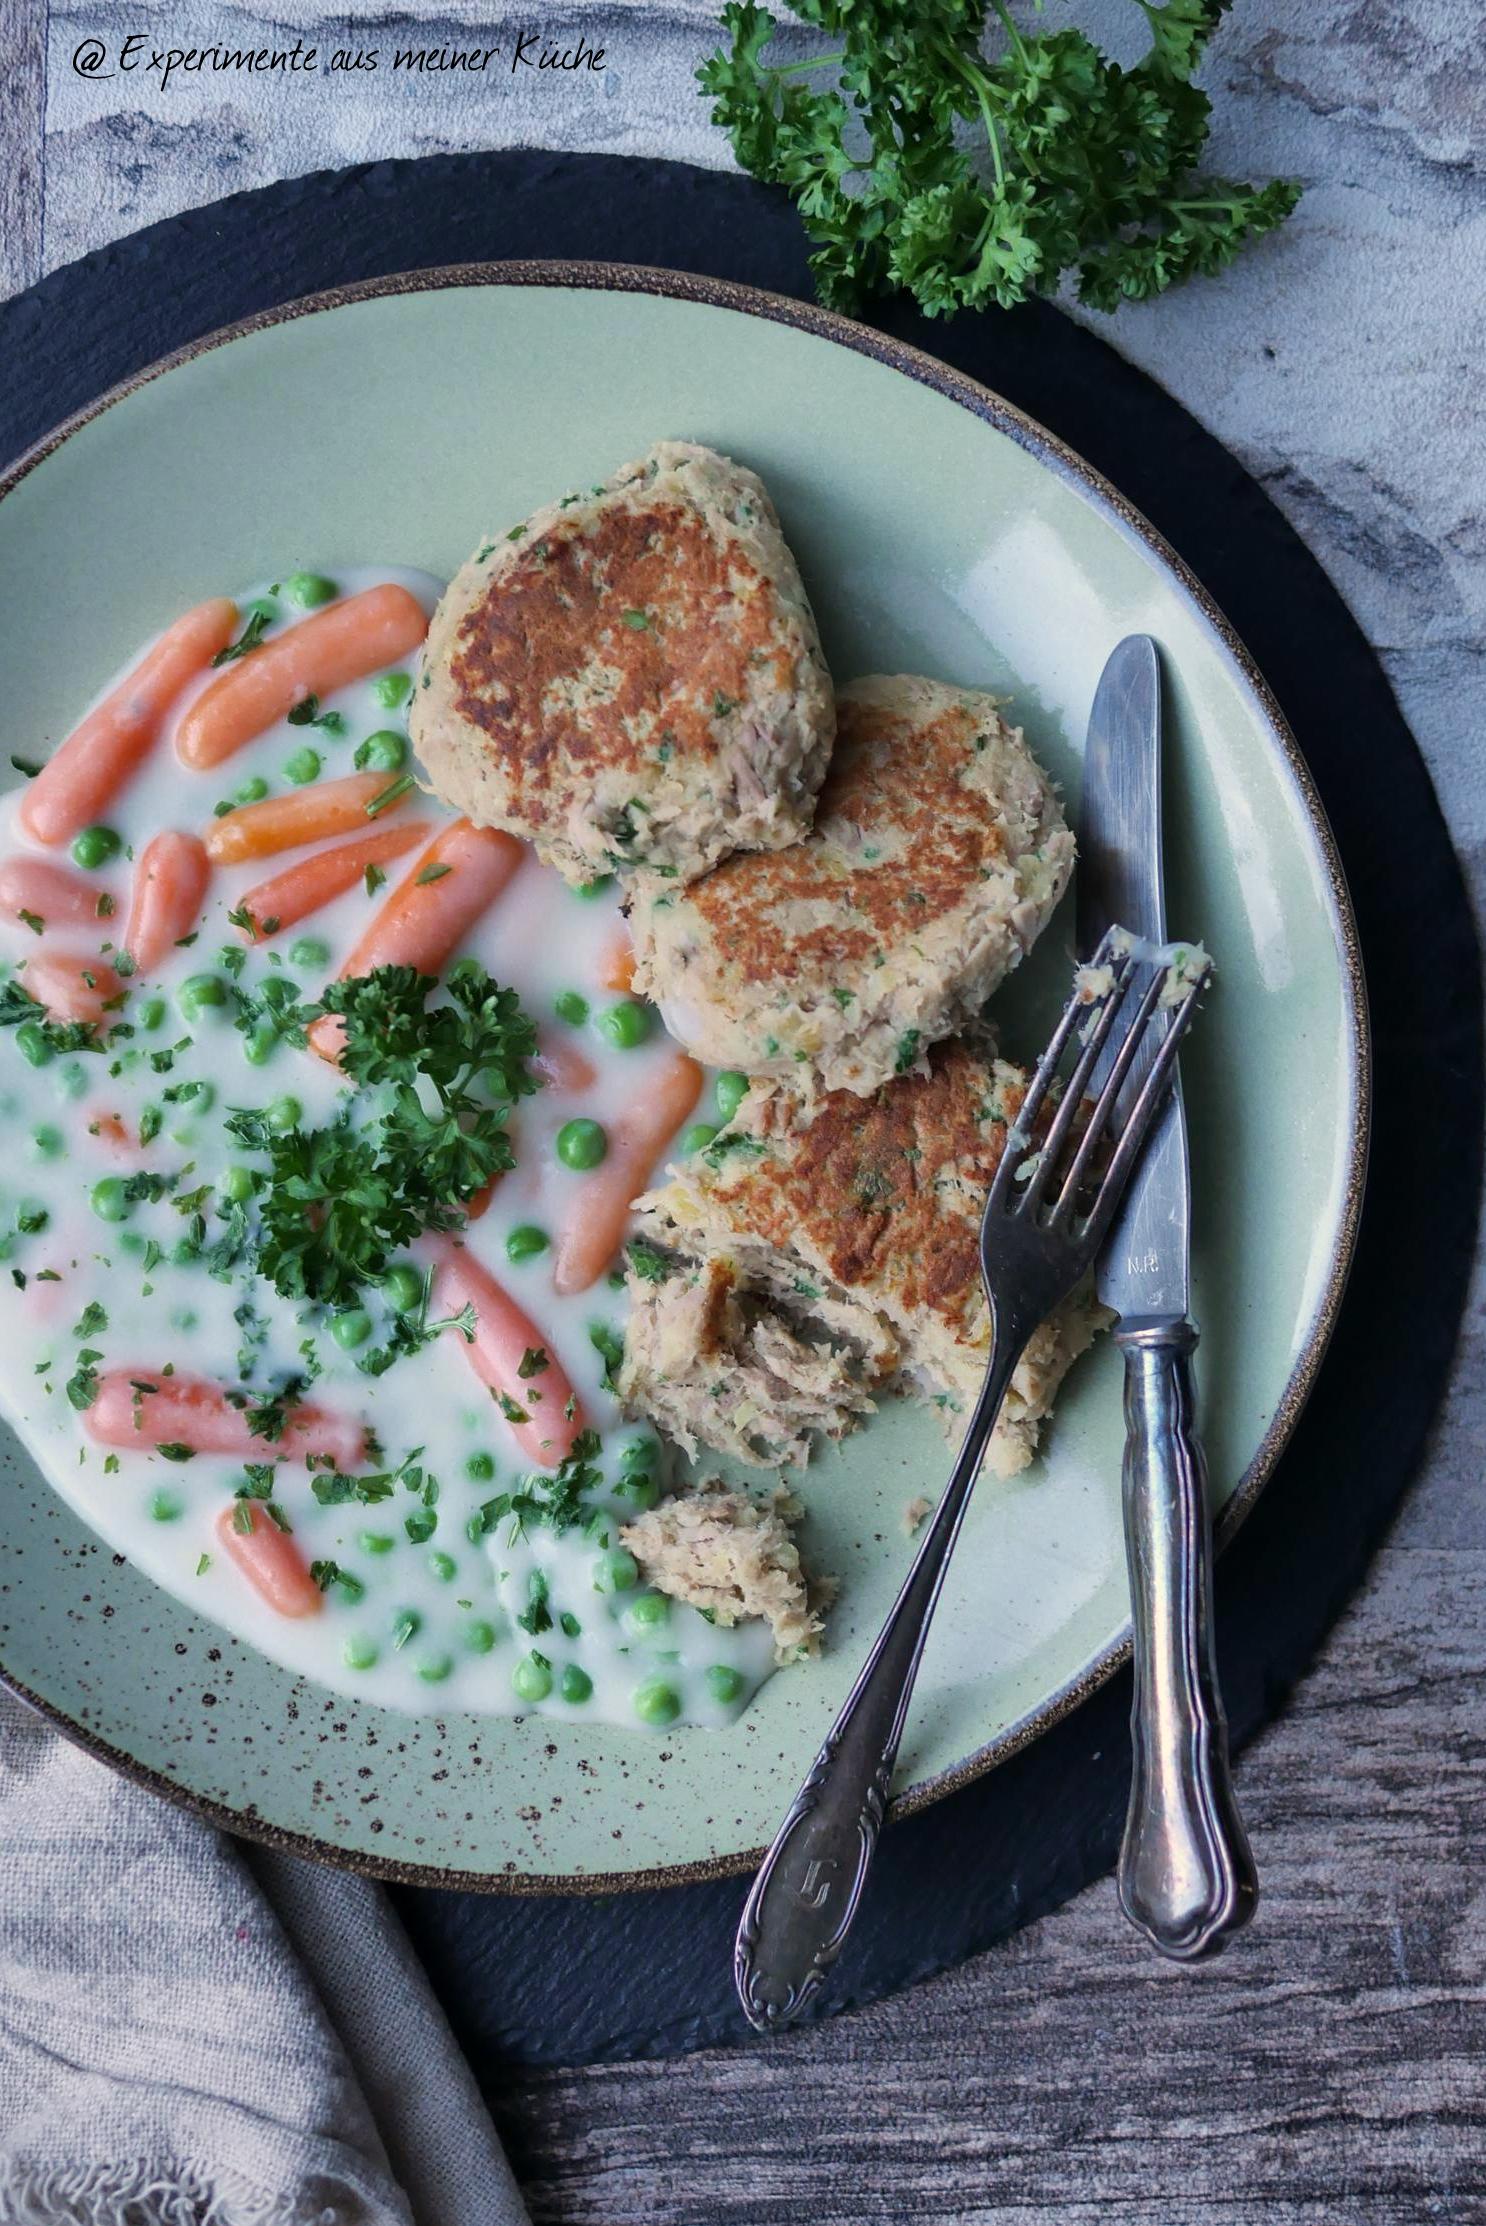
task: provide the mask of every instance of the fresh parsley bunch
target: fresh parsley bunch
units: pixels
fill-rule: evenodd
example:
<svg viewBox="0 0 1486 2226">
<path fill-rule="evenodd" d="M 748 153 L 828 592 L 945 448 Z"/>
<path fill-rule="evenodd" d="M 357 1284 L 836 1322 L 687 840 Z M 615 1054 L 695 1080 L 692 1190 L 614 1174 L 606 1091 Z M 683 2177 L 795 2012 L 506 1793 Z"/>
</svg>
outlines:
<svg viewBox="0 0 1486 2226">
<path fill-rule="evenodd" d="M 1152 46 L 1137 66 L 1122 69 L 1077 29 L 1022 31 L 1001 0 L 992 0 L 993 52 L 981 51 L 987 25 L 983 0 L 797 0 L 796 15 L 840 40 L 835 51 L 777 68 L 764 59 L 777 21 L 753 0 L 730 0 L 721 17 L 731 43 L 697 73 L 742 167 L 793 194 L 816 250 L 811 263 L 823 302 L 850 310 L 872 295 L 905 288 L 928 316 L 996 304 L 1007 308 L 1056 289 L 1065 271 L 1075 271 L 1078 299 L 1101 311 L 1157 294 L 1195 274 L 1213 274 L 1292 211 L 1300 188 L 1286 179 L 1258 187 L 1199 175 L 1211 104 L 1190 80 L 1228 0 L 1136 0 L 1149 24 Z M 815 75 L 835 70 L 836 86 Z"/>
</svg>

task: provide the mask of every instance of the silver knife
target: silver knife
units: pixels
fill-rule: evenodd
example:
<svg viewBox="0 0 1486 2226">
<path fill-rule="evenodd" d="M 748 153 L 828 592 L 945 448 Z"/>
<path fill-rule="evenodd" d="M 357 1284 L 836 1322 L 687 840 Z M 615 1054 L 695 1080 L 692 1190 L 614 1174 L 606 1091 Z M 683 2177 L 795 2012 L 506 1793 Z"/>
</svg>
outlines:
<svg viewBox="0 0 1486 2226">
<path fill-rule="evenodd" d="M 1188 1961 L 1213 1952 L 1252 1915 L 1258 1896 L 1252 1857 L 1235 1801 L 1212 1645 L 1212 1550 L 1203 1455 L 1194 1427 L 1191 1358 L 1199 1336 L 1188 1312 L 1190 1196 L 1186 1129 L 1179 1083 L 1138 1167 L 1096 1269 L 1098 1296 L 1119 1316 L 1114 1336 L 1125 1362 L 1123 1501 L 1134 1640 L 1131 1795 L 1118 1871 L 1120 1898 L 1127 1915 L 1165 1955 Z M 1156 646 L 1148 636 L 1131 636 L 1117 646 L 1101 675 L 1090 718 L 1080 814 L 1077 929 L 1080 954 L 1087 959 L 1108 927 L 1118 921 L 1154 944 L 1166 942 L 1161 820 L 1161 672 Z M 1137 1089 L 1145 1071 L 1137 1067 L 1125 1088 Z"/>
</svg>

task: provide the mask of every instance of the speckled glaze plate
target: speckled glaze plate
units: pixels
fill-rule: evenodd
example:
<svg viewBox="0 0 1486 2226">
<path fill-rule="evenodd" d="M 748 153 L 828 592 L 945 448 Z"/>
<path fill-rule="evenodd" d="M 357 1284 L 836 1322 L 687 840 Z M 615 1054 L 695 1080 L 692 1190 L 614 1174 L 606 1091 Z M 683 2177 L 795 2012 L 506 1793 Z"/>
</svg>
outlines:
<svg viewBox="0 0 1486 2226">
<path fill-rule="evenodd" d="M 1195 1181 L 1194 1275 L 1205 1443 L 1225 1529 L 1253 1504 L 1304 1402 L 1338 1307 L 1355 1235 L 1367 1143 L 1367 1032 L 1358 946 L 1340 866 L 1304 763 L 1261 679 L 1221 616 L 1146 522 L 1076 456 L 991 393 L 911 349 L 824 313 L 720 283 L 610 266 L 502 265 L 416 274 L 301 303 L 202 342 L 93 406 L 0 479 L 0 656 L 13 747 L 49 745 L 132 646 L 192 601 L 296 564 L 407 563 L 448 575 L 480 536 L 670 435 L 708 441 L 763 473 L 803 567 L 836 677 L 906 669 L 1000 690 L 1076 809 L 1082 732 L 1103 658 L 1131 630 L 1154 634 L 1168 664 L 1170 924 L 1214 949 L 1221 979 L 1184 1058 Z M 0 1673 L 97 1754 L 230 1827 L 403 1880 L 528 1891 L 665 1883 L 742 1867 L 767 1838 L 832 1717 L 906 1567 L 905 1503 L 943 1483 L 946 1444 L 924 1413 L 891 1406 L 806 1475 L 808 1557 L 842 1584 L 822 1662 L 774 1679 L 735 1729 L 656 1734 L 523 1719 L 404 1717 L 309 1686 L 192 1615 L 92 1538 L 0 1429 Z M 1111 1671 L 1129 1641 L 1119 1510 L 1119 1363 L 1106 1347 L 1075 1370 L 1039 1463 L 1011 1484 L 986 1484 L 972 1509 L 929 1648 L 900 1765 L 899 1805 L 920 1807 L 1033 1738 Z M 996 1005 L 1008 1051 L 1035 1052 L 1068 975 L 1071 926 L 1066 908 Z"/>
</svg>

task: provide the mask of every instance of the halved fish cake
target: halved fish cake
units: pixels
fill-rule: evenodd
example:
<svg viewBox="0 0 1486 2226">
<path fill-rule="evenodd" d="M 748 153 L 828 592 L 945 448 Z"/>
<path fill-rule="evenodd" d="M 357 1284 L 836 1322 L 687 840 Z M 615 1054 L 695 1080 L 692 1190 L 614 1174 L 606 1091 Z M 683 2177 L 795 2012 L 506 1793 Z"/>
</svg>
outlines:
<svg viewBox="0 0 1486 2226">
<path fill-rule="evenodd" d="M 482 547 L 456 576 L 433 617 L 412 719 L 412 739 L 440 797 L 474 821 L 525 836 L 571 883 L 642 868 L 668 881 L 688 881 L 734 850 L 794 844 L 808 828 L 834 734 L 834 703 L 813 614 L 769 495 L 756 474 L 701 446 L 664 441 L 591 493 L 550 506 Z"/>
<path fill-rule="evenodd" d="M 733 858 L 683 892 L 645 877 L 636 887 L 629 913 L 638 956 L 635 989 L 658 1002 L 670 1032 L 705 1062 L 758 1075 L 811 1075 L 825 1088 L 871 1093 L 890 1077 L 919 1067 L 928 1046 L 963 1027 L 1040 934 L 1069 879 L 1075 848 L 1051 784 L 990 696 L 910 675 L 855 681 L 837 697 L 837 739 L 810 836 L 790 849 Z"/>
<path fill-rule="evenodd" d="M 649 1417 L 691 1452 L 700 1444 L 760 1464 L 805 1461 L 813 1433 L 839 1437 L 871 1407 L 876 1390 L 894 1384 L 929 1399 L 949 1424 L 974 1401 L 989 1355 L 990 1319 L 979 1272 L 978 1235 L 985 1197 L 1028 1083 L 1025 1072 L 1002 1059 L 982 1060 L 958 1043 L 938 1047 L 921 1072 L 890 1083 L 868 1101 L 842 1089 L 809 1103 L 787 1089 L 754 1089 L 722 1134 L 641 1201 L 627 1279 L 631 1310 L 619 1390 L 629 1409 Z M 1009 1475 L 1027 1464 L 1066 1369 L 1090 1341 L 1103 1315 L 1087 1294 L 1078 1294 L 1035 1333 L 1016 1372 L 987 1456 L 995 1473 Z"/>
</svg>

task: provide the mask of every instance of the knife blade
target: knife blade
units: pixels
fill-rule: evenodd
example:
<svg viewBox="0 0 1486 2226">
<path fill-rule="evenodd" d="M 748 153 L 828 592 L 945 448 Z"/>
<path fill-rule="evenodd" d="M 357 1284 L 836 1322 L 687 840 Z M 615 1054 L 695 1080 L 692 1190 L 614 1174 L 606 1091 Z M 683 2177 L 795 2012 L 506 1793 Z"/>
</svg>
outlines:
<svg viewBox="0 0 1486 2226">
<path fill-rule="evenodd" d="M 1231 1785 L 1225 1722 L 1213 1656 L 1210 1531 L 1202 1450 L 1195 1426 L 1191 1362 L 1199 1334 L 1188 1316 L 1190 1192 L 1185 1120 L 1178 1086 L 1130 1181 L 1120 1215 L 1095 1266 L 1098 1295 L 1119 1316 L 1113 1335 L 1125 1363 L 1125 1432 L 1122 1497 L 1133 1628 L 1132 1785 L 1118 1869 L 1119 1897 L 1127 1915 L 1164 1954 L 1185 1961 L 1213 1952 L 1250 1917 L 1258 1897 L 1253 1860 Z M 1082 793 L 1077 931 L 1081 955 L 1088 960 L 1108 926 L 1119 923 L 1152 945 L 1166 943 L 1161 812 L 1161 671 L 1155 643 L 1132 636 L 1118 645 L 1101 676 L 1091 713 Z M 1146 1071 L 1140 1061 L 1124 1085 L 1127 1101 Z"/>
<path fill-rule="evenodd" d="M 1088 959 L 1109 927 L 1118 923 L 1155 945 L 1166 942 L 1161 795 L 1161 681 L 1157 648 L 1148 636 L 1131 636 L 1119 644 L 1104 667 L 1091 710 L 1081 798 L 1076 930 L 1080 956 Z M 1190 1183 L 1185 1120 L 1178 1083 L 1137 1170 L 1095 1271 L 1098 1296 L 1126 1322 L 1185 1317 L 1189 1296 Z M 1131 1100 L 1159 1046 L 1153 1044 L 1128 1078 L 1124 1102 Z M 1104 1079 L 1097 1069 L 1090 1090 Z"/>
</svg>

